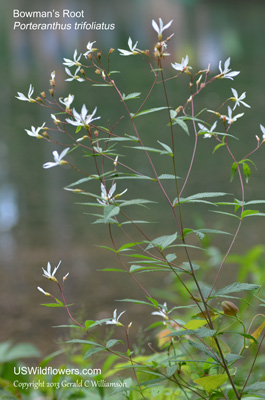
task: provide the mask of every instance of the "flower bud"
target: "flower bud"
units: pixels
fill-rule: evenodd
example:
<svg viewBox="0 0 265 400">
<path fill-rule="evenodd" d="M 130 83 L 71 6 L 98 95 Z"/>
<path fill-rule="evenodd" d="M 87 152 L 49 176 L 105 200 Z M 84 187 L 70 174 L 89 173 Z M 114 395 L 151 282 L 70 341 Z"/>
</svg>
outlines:
<svg viewBox="0 0 265 400">
<path fill-rule="evenodd" d="M 49 89 L 49 91 L 52 97 L 53 95 L 54 97 L 54 89 Z"/>
<path fill-rule="evenodd" d="M 116 49 L 110 48 L 109 53 L 110 54 L 112 54 L 115 50 Z"/>
<path fill-rule="evenodd" d="M 178 115 L 183 109 L 183 106 L 180 106 L 175 109 L 175 110 Z"/>
<path fill-rule="evenodd" d="M 41 96 L 46 99 L 46 95 L 44 91 L 42 93 L 41 91 Z"/>
<path fill-rule="evenodd" d="M 229 301 L 223 301 L 221 304 L 223 310 L 225 315 L 236 316 L 238 314 L 239 310 L 237 306 L 233 303 Z"/>
</svg>

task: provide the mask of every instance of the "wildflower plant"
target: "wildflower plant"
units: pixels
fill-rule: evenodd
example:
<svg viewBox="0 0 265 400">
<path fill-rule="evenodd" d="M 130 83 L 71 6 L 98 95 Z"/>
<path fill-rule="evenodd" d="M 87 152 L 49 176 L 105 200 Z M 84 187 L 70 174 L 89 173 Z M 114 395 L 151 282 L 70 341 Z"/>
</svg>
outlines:
<svg viewBox="0 0 265 400">
<path fill-rule="evenodd" d="M 263 331 L 264 323 L 260 324 L 259 313 L 255 313 L 254 303 L 264 306 L 265 302 L 258 293 L 262 289 L 257 282 L 232 282 L 221 288 L 219 279 L 235 242 L 239 237 L 241 226 L 251 217 L 261 217 L 265 215 L 256 208 L 265 202 L 246 198 L 245 186 L 250 178 L 254 155 L 264 143 L 265 127 L 260 125 L 262 139 L 256 134 L 256 145 L 245 155 L 236 158 L 231 143 L 238 138 L 236 124 L 239 118 L 245 117 L 244 112 L 237 113 L 238 108 L 251 108 L 245 101 L 246 92 L 241 95 L 234 89 L 216 110 L 200 108 L 200 94 L 220 79 L 234 80 L 240 73 L 230 68 L 230 57 L 223 64 L 220 60 L 218 73 L 211 72 L 210 65 L 195 73 L 188 56 L 171 63 L 167 61 L 169 41 L 174 34 L 165 35 L 172 27 L 173 20 L 165 24 L 160 17 L 158 22 L 153 20 L 152 24 L 157 40 L 152 50 L 140 50 L 129 36 L 128 49 L 118 49 L 117 56 L 140 57 L 154 79 L 147 93 L 132 92 L 126 95 L 115 79 L 115 72 L 111 68 L 114 48 L 106 54 L 95 48 L 94 42 L 89 42 L 85 54 L 74 51 L 73 60 L 64 58 L 66 81 L 73 80 L 91 86 L 91 90 L 98 86 L 107 87 L 111 96 L 115 96 L 120 100 L 121 116 L 111 127 L 99 104 L 93 104 L 93 95 L 86 98 L 79 114 L 73 106 L 78 92 L 57 98 L 56 77 L 52 72 L 50 97 L 43 92 L 40 97 L 33 98 L 33 88 L 31 84 L 27 97 L 18 91 L 18 98 L 52 110 L 53 128 L 46 123 L 26 131 L 30 136 L 63 145 L 63 152 L 53 151 L 54 162 L 44 163 L 43 168 L 68 165 L 83 176 L 64 188 L 84 198 L 83 204 L 90 212 L 94 223 L 106 225 L 112 247 L 100 246 L 115 255 L 121 267 L 105 269 L 116 273 L 125 272 L 142 291 L 142 299 L 124 299 L 125 303 L 142 304 L 154 318 L 154 325 L 159 331 L 157 349 L 150 345 L 148 355 L 139 357 L 134 354 L 130 339 L 130 328 L 133 322 L 127 325 L 125 311 L 115 310 L 112 317 L 104 320 L 77 322 L 71 313 L 64 296 L 63 287 L 68 274 L 64 276 L 62 284 L 55 276 L 61 262 L 52 270 L 49 262 L 43 275 L 58 286 L 62 301 L 58 299 L 44 289 L 37 287 L 43 295 L 54 298 L 54 302 L 45 306 L 64 306 L 74 326 L 79 327 L 89 339 L 74 339 L 69 342 L 91 345 L 84 359 L 103 353 L 113 356 L 115 366 L 108 374 L 119 376 L 121 369 L 132 372 L 132 382 L 125 388 L 118 389 L 121 396 L 131 399 L 171 398 L 178 399 L 264 399 L 265 381 L 264 371 L 256 372 L 265 335 Z M 188 196 L 188 188 L 193 189 L 190 180 L 194 167 L 199 142 L 203 145 L 210 137 L 214 153 L 218 150 L 229 155 L 231 163 L 231 181 L 239 196 L 220 192 L 200 192 Z M 153 220 L 138 220 L 136 206 L 157 207 L 151 187 L 157 187 L 167 206 L 168 218 L 173 221 L 173 231 L 161 235 L 158 224 L 150 230 L 143 228 Z M 195 207 L 205 204 L 216 217 L 230 218 L 237 223 L 233 233 L 215 229 L 211 225 L 205 228 L 187 225 L 187 205 Z M 177 302 L 160 304 L 153 292 L 141 282 L 141 273 L 168 274 L 174 283 L 173 292 Z M 211 268 L 208 280 L 201 278 L 204 265 L 194 262 L 199 258 L 198 254 L 207 256 L 208 247 L 203 245 L 205 237 L 230 237 L 225 253 L 220 252 L 217 268 Z M 152 120 L 154 113 L 162 113 L 168 121 L 157 128 L 161 133 L 155 146 L 143 129 L 143 119 Z M 191 156 L 185 176 L 179 179 L 177 161 L 182 155 L 181 133 L 189 134 L 192 148 Z M 169 96 L 168 87 L 180 78 L 188 80 L 188 95 L 179 105 Z M 111 338 L 106 342 L 93 333 L 93 327 L 103 325 L 112 325 L 125 340 Z M 141 198 L 135 198 L 134 191 L 127 187 L 131 180 L 145 183 Z M 158 85 L 163 93 L 156 107 L 145 108 Z M 80 171 L 78 163 L 79 155 L 89 156 L 89 169 Z M 131 132 L 120 134 L 119 121 L 126 118 Z M 164 158 L 170 161 L 171 171 L 159 174 Z M 147 162 L 148 168 L 141 169 L 142 163 L 132 164 L 135 154 Z M 123 244 L 115 239 L 116 228 L 122 232 Z M 140 98 L 141 104 L 136 110 L 132 100 Z M 179 252 L 184 255 L 186 261 L 178 261 Z M 45 128 L 45 134 L 38 133 Z"/>
</svg>

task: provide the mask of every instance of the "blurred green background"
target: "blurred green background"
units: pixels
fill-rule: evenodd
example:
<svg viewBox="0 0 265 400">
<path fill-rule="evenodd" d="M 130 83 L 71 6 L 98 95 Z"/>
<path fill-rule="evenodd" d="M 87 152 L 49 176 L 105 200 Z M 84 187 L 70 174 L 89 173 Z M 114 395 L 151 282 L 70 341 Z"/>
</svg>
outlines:
<svg viewBox="0 0 265 400">
<path fill-rule="evenodd" d="M 218 0 L 104 0 L 50 1 L 11 0 L 1 2 L 0 24 L 1 82 L 0 193 L 0 313 L 1 317 L 0 340 L 32 341 L 46 353 L 55 349 L 59 333 L 51 327 L 66 322 L 67 316 L 64 310 L 42 308 L 39 304 L 44 300 L 35 287 L 40 286 L 49 291 L 53 290 L 48 281 L 43 282 L 41 267 L 46 267 L 47 261 L 55 265 L 62 259 L 61 275 L 70 272 L 71 280 L 67 287 L 67 295 L 70 303 L 81 305 L 85 319 L 103 318 L 110 315 L 116 306 L 114 299 L 136 296 L 138 292 L 129 279 L 123 280 L 119 277 L 100 273 L 97 269 L 111 266 L 107 255 L 91 244 L 110 244 L 101 227 L 97 229 L 91 226 L 83 215 L 83 210 L 73 203 L 79 199 L 61 189 L 79 177 L 63 167 L 45 171 L 41 164 L 52 160 L 51 153 L 53 146 L 29 137 L 24 130 L 32 125 L 38 127 L 45 121 L 50 125 L 50 116 L 45 109 L 14 99 L 17 91 L 27 94 L 30 82 L 35 88 L 34 95 L 49 89 L 50 72 L 56 70 L 57 91 L 65 98 L 70 92 L 81 98 L 74 103 L 77 110 L 85 102 L 89 110 L 98 105 L 99 115 L 111 115 L 114 122 L 116 106 L 106 92 L 95 91 L 91 93 L 76 81 L 68 85 L 62 63 L 64 57 L 71 58 L 75 49 L 84 53 L 88 41 L 96 41 L 96 46 L 106 51 L 110 48 L 127 48 L 128 37 L 139 41 L 138 48 L 153 48 L 157 37 L 151 26 L 152 19 L 175 20 L 169 31 L 175 33 L 168 50 L 171 56 L 165 61 L 169 64 L 188 54 L 194 70 L 207 67 L 209 62 L 213 71 L 218 71 L 219 60 L 225 60 L 231 55 L 231 67 L 242 72 L 234 82 L 224 80 L 208 90 L 202 101 L 201 107 L 217 108 L 224 98 L 231 96 L 230 86 L 240 93 L 247 91 L 247 102 L 252 108 L 237 111 L 245 113 L 245 117 L 237 123 L 234 133 L 242 140 L 232 144 L 236 155 L 245 154 L 256 145 L 255 134 L 260 136 L 259 123 L 265 124 L 265 76 L 264 72 L 265 56 L 264 42 L 265 34 L 265 2 L 257 0 Z M 13 29 L 14 18 L 12 14 L 14 9 L 24 10 L 84 10 L 84 21 L 115 24 L 115 31 L 22 31 Z M 190 192 L 220 190 L 229 192 L 230 160 L 217 151 L 215 159 L 212 155 L 213 144 L 209 141 L 200 147 L 195 166 L 191 176 Z M 126 69 L 126 75 L 117 78 L 124 92 L 143 91 L 142 86 L 150 77 L 142 73 L 142 64 L 137 61 L 132 67 L 131 58 L 114 57 L 114 69 Z M 247 198 L 264 198 L 264 148 L 253 158 L 260 169 L 254 173 L 246 193 Z M 264 225 L 251 221 L 241 232 L 241 248 L 236 248 L 239 252 L 248 244 L 264 243 Z M 191 142 L 183 135 L 183 159 L 179 160 L 180 175 L 185 173 L 191 151 Z M 177 108 L 187 87 L 182 84 L 173 84 L 171 92 L 171 105 Z M 147 316 L 130 312 L 130 320 L 143 321 Z M 160 226 L 162 232 L 168 223 L 166 219 Z M 76 22 L 61 19 L 61 23 Z M 159 102 L 159 92 L 153 103 Z"/>
</svg>

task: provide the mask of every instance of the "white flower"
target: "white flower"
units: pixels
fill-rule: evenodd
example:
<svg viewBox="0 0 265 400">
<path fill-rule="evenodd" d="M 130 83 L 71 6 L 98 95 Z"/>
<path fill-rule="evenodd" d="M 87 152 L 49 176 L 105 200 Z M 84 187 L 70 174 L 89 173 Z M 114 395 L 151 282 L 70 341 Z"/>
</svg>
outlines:
<svg viewBox="0 0 265 400">
<path fill-rule="evenodd" d="M 128 191 L 126 189 L 121 193 L 114 196 L 114 192 L 116 191 L 116 183 L 113 184 L 108 192 L 107 193 L 106 187 L 102 182 L 101 184 L 101 200 L 97 199 L 98 202 L 103 205 L 107 205 L 112 201 L 114 201 L 116 197 L 119 197 Z"/>
<path fill-rule="evenodd" d="M 211 127 L 210 129 L 209 129 L 202 124 L 200 123 L 198 123 L 199 129 L 200 127 L 200 132 L 207 132 L 205 133 L 204 134 L 204 138 L 210 138 L 212 137 L 212 133 L 213 133 L 216 127 L 217 123 L 217 121 L 215 121 Z"/>
<path fill-rule="evenodd" d="M 262 133 L 262 137 L 264 141 L 265 139 L 265 127 L 261 124 L 260 123 L 260 128 Z"/>
<path fill-rule="evenodd" d="M 60 260 L 58 264 L 54 269 L 52 273 L 51 270 L 51 265 L 49 261 L 47 264 L 47 269 L 46 271 L 43 267 L 42 269 L 43 271 L 43 275 L 44 277 L 54 281 L 57 281 L 56 277 L 55 279 L 55 274 L 57 271 L 61 263 L 61 261 Z"/>
<path fill-rule="evenodd" d="M 86 79 L 81 78 L 79 75 L 77 75 L 81 68 L 80 65 L 75 71 L 73 75 L 70 70 L 66 67 L 65 68 L 66 73 L 71 77 L 69 78 L 67 78 L 66 81 L 70 81 L 77 80 L 78 82 L 82 82 Z"/>
<path fill-rule="evenodd" d="M 53 71 L 51 74 L 50 84 L 51 86 L 55 86 L 55 81 L 56 71 Z"/>
<path fill-rule="evenodd" d="M 50 168 L 67 163 L 67 162 L 63 160 L 63 158 L 67 153 L 70 149 L 69 147 L 62 151 L 60 155 L 59 155 L 57 151 L 53 151 L 54 162 L 48 162 L 44 164 L 43 163 L 43 168 L 47 169 Z"/>
<path fill-rule="evenodd" d="M 168 319 L 168 315 L 167 317 L 168 311 L 167 304 L 168 303 L 164 302 L 163 306 L 160 306 L 160 311 L 158 311 L 152 312 L 152 315 L 157 315 L 161 316 L 166 319 Z"/>
<path fill-rule="evenodd" d="M 188 69 L 190 69 L 193 67 L 188 66 L 189 60 L 189 58 L 187 54 L 185 58 L 182 58 L 181 63 L 177 63 L 177 62 L 173 64 L 172 62 L 171 64 L 172 66 L 175 70 L 183 72 Z"/>
<path fill-rule="evenodd" d="M 73 117 L 76 119 L 74 120 L 67 118 L 66 121 L 67 122 L 72 125 L 77 126 L 83 126 L 87 127 L 90 123 L 96 120 L 101 118 L 102 117 L 97 117 L 93 118 L 97 110 L 97 108 L 96 106 L 91 114 L 88 114 L 88 111 L 85 104 L 83 104 L 80 115 L 78 114 L 76 110 L 73 107 Z"/>
<path fill-rule="evenodd" d="M 37 287 L 38 290 L 42 293 L 47 296 L 51 296 L 50 293 L 44 291 L 41 287 Z"/>
<path fill-rule="evenodd" d="M 231 99 L 236 102 L 235 103 L 233 110 L 235 110 L 235 108 L 241 104 L 248 108 L 252 108 L 242 100 L 246 98 L 246 92 L 243 93 L 239 98 L 238 93 L 235 89 L 231 88 L 234 98 L 233 96 Z"/>
<path fill-rule="evenodd" d="M 74 95 L 69 94 L 68 97 L 64 98 L 65 99 L 59 98 L 59 101 L 69 109 L 74 99 Z"/>
<path fill-rule="evenodd" d="M 238 114 L 233 117 L 232 114 L 232 110 L 228 105 L 228 117 L 226 117 L 227 120 L 230 125 L 234 122 L 239 118 L 243 116 L 245 114 L 243 113 Z"/>
<path fill-rule="evenodd" d="M 103 205 L 108 205 L 111 201 L 112 199 L 113 201 L 115 197 L 113 197 L 114 193 L 116 189 L 116 183 L 113 184 L 110 189 L 108 193 L 105 186 L 102 182 L 101 184 L 101 198 L 102 200 L 97 199 L 98 202 Z"/>
<path fill-rule="evenodd" d="M 164 26 L 164 24 L 161 18 L 159 18 L 159 27 L 155 20 L 152 20 L 152 26 L 154 30 L 158 33 L 159 40 L 163 39 L 162 38 L 162 32 L 166 29 L 170 27 L 173 21 L 174 20 L 172 20 Z"/>
<path fill-rule="evenodd" d="M 94 51 L 97 50 L 93 48 L 93 45 L 96 41 L 93 42 L 88 42 L 87 47 L 88 50 L 85 54 L 84 52 L 84 56 L 88 57 L 86 56 L 89 56 L 87 55 Z"/>
<path fill-rule="evenodd" d="M 113 317 L 112 320 L 108 321 L 106 321 L 106 324 L 112 324 L 120 326 L 123 326 L 119 321 L 120 318 L 126 311 L 121 312 L 117 318 L 117 309 L 115 309 L 113 313 Z"/>
<path fill-rule="evenodd" d="M 119 55 L 126 56 L 137 54 L 139 53 L 139 50 L 137 48 L 138 40 L 133 46 L 133 43 L 131 37 L 129 37 L 128 42 L 128 46 L 130 50 L 131 51 L 120 49 L 117 50 L 120 51 L 121 54 Z"/>
<path fill-rule="evenodd" d="M 220 60 L 219 65 L 219 69 L 221 76 L 221 78 L 225 78 L 233 80 L 233 78 L 239 74 L 241 72 L 239 71 L 231 71 L 231 69 L 229 69 L 230 63 L 230 56 L 224 63 L 224 69 L 223 71 L 221 66 L 222 62 Z"/>
<path fill-rule="evenodd" d="M 55 116 L 57 115 L 51 114 L 52 119 L 53 119 L 55 124 L 57 124 L 61 123 L 60 119 L 59 119 Z"/>
<path fill-rule="evenodd" d="M 64 57 L 64 61 L 63 65 L 65 65 L 69 67 L 74 66 L 81 66 L 80 62 L 79 61 L 82 55 L 82 52 L 77 58 L 77 49 L 75 49 L 73 56 L 73 60 L 65 58 Z"/>
<path fill-rule="evenodd" d="M 18 99 L 24 101 L 32 102 L 36 102 L 36 100 L 32 99 L 32 95 L 34 91 L 34 88 L 31 83 L 29 89 L 28 93 L 28 97 L 26 97 L 23 93 L 19 92 L 16 93 L 20 96 L 14 96 Z"/>
<path fill-rule="evenodd" d="M 25 130 L 29 136 L 35 137 L 38 138 L 43 138 L 43 136 L 39 135 L 39 131 L 44 128 L 45 124 L 45 122 L 44 122 L 41 127 L 36 128 L 33 126 L 31 126 L 31 130 L 29 130 L 25 129 Z"/>
</svg>

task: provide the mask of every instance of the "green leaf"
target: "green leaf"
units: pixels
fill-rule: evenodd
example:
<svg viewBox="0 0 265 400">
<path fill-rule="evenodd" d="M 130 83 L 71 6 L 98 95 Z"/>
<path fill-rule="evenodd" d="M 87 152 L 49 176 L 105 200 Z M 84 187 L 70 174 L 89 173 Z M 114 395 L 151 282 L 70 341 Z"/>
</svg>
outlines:
<svg viewBox="0 0 265 400">
<path fill-rule="evenodd" d="M 190 346 L 191 346 L 203 352 L 212 358 L 219 363 L 220 362 L 218 357 L 216 353 L 212 350 L 212 352 L 209 348 L 209 347 L 202 343 L 200 343 L 189 341 Z"/>
<path fill-rule="evenodd" d="M 109 321 L 109 318 L 105 319 L 103 319 L 95 321 L 91 320 L 86 320 L 85 323 L 85 329 L 88 330 L 93 327 L 100 325 L 101 325 L 106 322 Z"/>
<path fill-rule="evenodd" d="M 28 343 L 22 343 L 14 345 L 13 346 L 11 341 L 5 341 L 7 342 L 0 343 L 0 363 L 4 363 L 24 358 L 39 357 L 40 353 L 38 349 L 33 345 Z"/>
<path fill-rule="evenodd" d="M 248 386 L 244 389 L 244 392 L 254 392 L 262 390 L 265 390 L 265 382 L 257 382 Z"/>
<path fill-rule="evenodd" d="M 180 177 L 175 177 L 175 175 L 169 174 L 160 174 L 162 175 L 158 176 L 158 179 L 161 180 L 166 180 L 179 178 Z"/>
<path fill-rule="evenodd" d="M 216 145 L 213 151 L 213 154 L 220 148 L 226 145 L 224 144 L 226 143 L 221 143 L 217 145 Z"/>
<path fill-rule="evenodd" d="M 175 125 L 176 124 L 180 126 L 185 132 L 189 137 L 190 135 L 189 130 L 187 125 L 183 120 L 181 117 L 177 117 L 179 118 L 175 118 L 172 122 L 172 125 Z"/>
<path fill-rule="evenodd" d="M 144 115 L 151 113 L 158 112 L 158 111 L 168 109 L 168 107 L 156 107 L 158 108 L 154 108 L 142 111 L 136 114 L 131 114 L 131 117 L 134 118 Z"/>
<path fill-rule="evenodd" d="M 265 213 L 260 213 L 259 211 L 255 210 L 245 210 L 241 215 L 242 220 L 244 217 L 255 216 L 260 216 L 264 217 L 265 215 Z"/>
<path fill-rule="evenodd" d="M 103 346 L 95 342 L 87 340 L 79 339 L 73 339 L 66 342 L 67 343 L 72 343 L 85 344 L 95 346 L 97 347 L 101 347 L 105 348 Z"/>
<path fill-rule="evenodd" d="M 106 348 L 108 349 L 112 347 L 118 343 L 123 343 L 121 340 L 111 339 L 106 343 Z"/>
<path fill-rule="evenodd" d="M 126 146 L 132 149 L 140 150 L 144 151 L 151 152 L 159 153 L 160 155 L 165 154 L 165 151 L 155 148 L 146 146 Z"/>
<path fill-rule="evenodd" d="M 120 208 L 117 206 L 111 205 L 107 205 L 109 206 L 104 207 L 104 216 L 106 220 L 108 220 L 112 218 L 114 216 L 118 215 L 120 211 Z"/>
<path fill-rule="evenodd" d="M 225 196 L 229 194 L 230 193 L 218 192 L 205 192 L 201 193 L 198 193 L 190 196 L 186 198 L 175 198 L 173 205 L 177 204 L 179 200 L 179 203 L 191 202 L 196 202 L 199 200 L 207 198 L 211 198 Z"/>
<path fill-rule="evenodd" d="M 123 94 L 122 96 L 124 101 L 128 101 L 127 100 L 139 98 L 139 97 L 141 94 L 141 92 L 135 92 L 131 93 L 127 95 Z"/>
<path fill-rule="evenodd" d="M 237 164 L 235 161 L 232 165 L 231 170 L 231 175 L 230 182 L 232 182 L 237 170 Z"/>
<path fill-rule="evenodd" d="M 227 294 L 240 292 L 245 291 L 250 291 L 255 290 L 260 288 L 260 285 L 244 283 L 240 283 L 236 282 L 219 290 L 215 292 L 214 297 L 222 297 L 223 295 L 227 295 Z"/>
<path fill-rule="evenodd" d="M 241 215 L 241 219 L 242 219 L 248 216 L 252 216 L 259 213 L 259 211 L 257 210 L 246 210 L 242 212 Z"/>
<path fill-rule="evenodd" d="M 171 254 L 166 255 L 166 259 L 168 263 L 172 262 L 173 261 L 177 258 L 176 254 L 173 253 Z"/>
<path fill-rule="evenodd" d="M 219 374 L 217 375 L 213 375 L 201 378 L 195 379 L 194 382 L 195 383 L 203 387 L 208 393 L 216 389 L 222 385 L 226 382 L 228 378 L 226 374 Z"/>
<path fill-rule="evenodd" d="M 105 268 L 103 269 L 99 269 L 99 271 L 104 272 L 118 272 L 127 273 L 127 271 L 121 269 L 115 268 Z"/>
<path fill-rule="evenodd" d="M 168 378 L 169 378 L 174 375 L 174 373 L 178 370 L 179 366 L 178 364 L 171 366 L 166 368 L 166 374 Z"/>
<path fill-rule="evenodd" d="M 158 247 L 162 250 L 166 249 L 171 244 L 177 239 L 177 231 L 175 234 L 171 235 L 167 235 L 159 237 L 153 240 L 149 243 L 150 242 L 145 242 L 149 244 L 146 249 L 147 250 L 154 247 Z"/>
<path fill-rule="evenodd" d="M 94 354 L 95 354 L 101 351 L 105 350 L 106 349 L 102 346 L 103 347 L 99 347 L 93 348 L 87 351 L 84 356 L 84 360 L 88 358 Z"/>
<path fill-rule="evenodd" d="M 211 212 L 216 213 L 223 215 L 224 215 L 236 218 L 236 219 L 240 219 L 240 217 L 234 214 L 226 212 L 220 211 L 210 210 Z"/>
<path fill-rule="evenodd" d="M 42 306 L 54 308 L 59 307 L 65 307 L 65 305 L 61 302 L 60 301 L 57 303 L 49 303 L 41 304 Z M 70 304 L 66 306 L 68 306 L 68 307 L 72 305 L 73 304 Z"/>
<path fill-rule="evenodd" d="M 229 362 L 229 364 L 234 362 L 245 357 L 239 356 L 241 355 L 231 353 L 227 353 L 225 356 L 225 359 L 228 364 Z"/>
<path fill-rule="evenodd" d="M 157 305 L 152 304 L 154 303 L 150 304 L 149 302 L 133 299 L 120 299 L 122 300 L 117 300 L 115 301 L 123 302 L 127 302 L 137 304 L 142 304 L 157 308 L 158 304 L 157 302 Z"/>
<path fill-rule="evenodd" d="M 48 364 L 49 364 L 51 360 L 52 360 L 56 357 L 60 355 L 65 353 L 65 350 L 58 350 L 50 354 L 42 360 L 41 361 L 39 365 L 39 366 L 43 368 Z"/>
<path fill-rule="evenodd" d="M 117 203 L 119 203 L 120 207 L 123 207 L 133 205 L 137 205 L 144 206 L 146 204 L 151 203 L 155 203 L 154 201 L 143 199 L 133 199 L 131 200 L 127 200 L 129 201 L 123 200 L 118 200 Z"/>
<path fill-rule="evenodd" d="M 245 177 L 246 181 L 247 184 L 251 175 L 251 170 L 248 164 L 247 163 L 243 163 L 243 173 Z"/>
<path fill-rule="evenodd" d="M 208 329 L 203 327 L 201 328 L 193 330 L 189 329 L 174 332 L 167 335 L 165 336 L 168 337 L 174 337 L 190 335 L 195 335 L 201 338 L 211 337 L 215 335 L 216 334 L 216 330 Z"/>
<path fill-rule="evenodd" d="M 84 329 L 83 327 L 76 325 L 60 325 L 56 326 L 53 326 L 53 328 L 66 328 L 70 329 L 68 328 L 73 329 Z"/>
<path fill-rule="evenodd" d="M 172 156 L 173 156 L 173 152 L 171 148 L 167 145 L 159 141 L 156 141 L 165 149 L 166 153 Z"/>
</svg>

